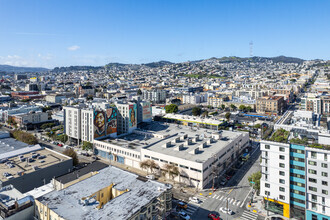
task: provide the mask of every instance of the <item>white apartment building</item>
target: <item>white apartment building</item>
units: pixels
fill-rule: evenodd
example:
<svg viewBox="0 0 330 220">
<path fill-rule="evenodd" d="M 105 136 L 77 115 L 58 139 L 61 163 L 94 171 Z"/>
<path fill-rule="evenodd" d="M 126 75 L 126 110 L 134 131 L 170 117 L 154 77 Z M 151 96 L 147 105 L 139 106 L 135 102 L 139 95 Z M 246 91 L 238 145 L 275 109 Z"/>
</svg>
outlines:
<svg viewBox="0 0 330 220">
<path fill-rule="evenodd" d="M 137 104 L 128 102 L 129 103 L 121 103 L 117 102 L 116 104 L 117 110 L 118 108 L 117 125 L 117 130 L 118 134 L 130 133 L 134 130 L 136 129 L 138 120 L 137 119 Z M 133 110 L 133 114 L 132 112 Z"/>
<path fill-rule="evenodd" d="M 157 103 L 164 103 L 166 100 L 166 91 L 164 90 L 143 90 L 142 95 L 143 99 L 146 100 Z"/>
<path fill-rule="evenodd" d="M 190 94 L 188 95 L 182 95 L 182 103 L 185 104 L 197 104 L 207 102 L 207 94 Z"/>
<path fill-rule="evenodd" d="M 330 198 L 329 194 L 330 174 L 330 148 L 326 149 L 315 148 L 294 144 L 281 143 L 269 141 L 261 141 L 262 173 L 262 177 L 260 183 L 260 195 L 264 197 L 265 201 L 265 207 L 271 211 L 288 218 L 297 219 L 315 219 L 319 220 L 330 219 Z"/>
<path fill-rule="evenodd" d="M 79 107 L 66 106 L 62 109 L 64 109 L 64 133 L 70 137 L 71 138 L 77 139 L 79 141 L 81 138 L 81 108 Z"/>
</svg>

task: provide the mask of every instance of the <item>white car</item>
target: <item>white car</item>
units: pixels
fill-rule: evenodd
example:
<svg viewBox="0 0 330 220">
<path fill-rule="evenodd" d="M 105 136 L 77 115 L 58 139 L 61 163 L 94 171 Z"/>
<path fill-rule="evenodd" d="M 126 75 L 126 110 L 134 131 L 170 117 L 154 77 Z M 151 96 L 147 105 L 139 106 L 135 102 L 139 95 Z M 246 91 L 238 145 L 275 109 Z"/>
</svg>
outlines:
<svg viewBox="0 0 330 220">
<path fill-rule="evenodd" d="M 201 200 L 196 197 L 190 197 L 189 200 L 190 201 L 198 204 L 201 203 Z"/>
<path fill-rule="evenodd" d="M 221 212 L 231 215 L 233 215 L 233 211 L 228 208 L 228 209 L 224 207 L 221 207 L 220 210 Z"/>
<path fill-rule="evenodd" d="M 178 213 L 180 218 L 187 220 L 190 220 L 191 219 L 189 215 L 182 211 L 181 211 Z"/>
<path fill-rule="evenodd" d="M 146 178 L 152 180 L 156 179 L 155 178 L 155 176 L 153 175 L 147 175 Z"/>
</svg>

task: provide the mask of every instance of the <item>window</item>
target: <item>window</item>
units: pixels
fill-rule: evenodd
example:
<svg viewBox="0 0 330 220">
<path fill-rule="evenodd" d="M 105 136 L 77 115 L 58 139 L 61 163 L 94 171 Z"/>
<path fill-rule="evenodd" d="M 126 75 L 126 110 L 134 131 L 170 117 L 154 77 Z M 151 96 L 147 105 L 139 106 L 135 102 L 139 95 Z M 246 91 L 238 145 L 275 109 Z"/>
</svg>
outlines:
<svg viewBox="0 0 330 220">
<path fill-rule="evenodd" d="M 285 188 L 283 187 L 279 187 L 279 191 L 284 192 L 285 192 Z"/>
<path fill-rule="evenodd" d="M 316 157 L 317 153 L 312 151 L 311 153 L 311 157 L 314 159 L 316 159 Z"/>
<path fill-rule="evenodd" d="M 279 163 L 279 167 L 284 168 L 285 168 L 285 164 L 283 163 Z"/>
<path fill-rule="evenodd" d="M 265 195 L 268 195 L 269 197 L 270 193 L 269 191 L 265 191 Z"/>
<path fill-rule="evenodd" d="M 285 196 L 281 195 L 279 195 L 279 197 L 281 200 L 285 200 Z"/>
<path fill-rule="evenodd" d="M 309 178 L 309 182 L 316 183 L 317 183 L 317 180 L 313 178 Z"/>
<path fill-rule="evenodd" d="M 290 192 L 293 193 L 305 196 L 305 192 L 303 192 L 298 190 L 290 189 Z"/>
<path fill-rule="evenodd" d="M 318 219 L 317 215 L 312 214 L 312 220 L 318 220 Z"/>
<path fill-rule="evenodd" d="M 303 162 L 305 162 L 305 159 L 291 156 L 290 159 L 294 161 Z"/>
<path fill-rule="evenodd" d="M 312 194 L 311 198 L 312 196 L 312 201 L 315 202 L 317 202 L 317 195 L 313 195 L 314 194 Z"/>
<path fill-rule="evenodd" d="M 329 168 L 328 167 L 326 163 L 323 163 L 322 162 L 321 167 L 325 168 Z"/>
<path fill-rule="evenodd" d="M 328 190 L 322 190 L 322 194 L 328 195 Z"/>
<path fill-rule="evenodd" d="M 297 174 L 294 173 L 290 173 L 290 176 L 299 178 L 304 179 L 305 179 L 305 175 Z"/>
<path fill-rule="evenodd" d="M 265 145 L 265 149 L 270 149 L 270 145 Z"/>
<path fill-rule="evenodd" d="M 311 174 L 317 174 L 317 171 L 312 169 L 308 169 L 308 172 Z"/>
<path fill-rule="evenodd" d="M 322 185 L 328 186 L 328 182 L 326 181 L 322 181 Z"/>
<path fill-rule="evenodd" d="M 283 147 L 279 147 L 279 151 L 284 152 L 285 152 L 285 148 Z"/>
<path fill-rule="evenodd" d="M 279 179 L 279 181 L 281 184 L 285 184 L 285 180 L 283 179 Z"/>
<path fill-rule="evenodd" d="M 312 203 L 312 210 L 317 210 L 317 206 L 316 203 Z"/>
<path fill-rule="evenodd" d="M 279 175 L 284 176 L 285 176 L 285 172 L 283 171 L 279 171 Z"/>
<path fill-rule="evenodd" d="M 309 186 L 309 190 L 316 192 L 317 192 L 317 188 L 315 187 L 313 187 Z"/>
<path fill-rule="evenodd" d="M 295 185 L 301 187 L 305 187 L 305 185 L 306 184 L 293 181 L 290 181 L 291 186 L 292 185 Z"/>
<path fill-rule="evenodd" d="M 265 182 L 265 187 L 268 188 L 270 188 L 270 184 L 266 183 Z"/>
<path fill-rule="evenodd" d="M 322 172 L 322 176 L 327 177 L 328 177 L 328 173 L 326 172 Z"/>
<path fill-rule="evenodd" d="M 294 165 L 290 165 L 290 168 L 304 171 L 305 169 L 305 168 L 300 166 Z"/>
<path fill-rule="evenodd" d="M 324 160 L 327 161 L 327 154 L 325 152 L 324 156 Z"/>
<path fill-rule="evenodd" d="M 313 161 L 309 161 L 308 164 L 311 165 L 316 166 L 317 164 L 317 162 Z"/>
<path fill-rule="evenodd" d="M 283 155 L 279 155 L 279 159 L 280 159 L 284 160 L 285 158 L 285 156 Z"/>
</svg>

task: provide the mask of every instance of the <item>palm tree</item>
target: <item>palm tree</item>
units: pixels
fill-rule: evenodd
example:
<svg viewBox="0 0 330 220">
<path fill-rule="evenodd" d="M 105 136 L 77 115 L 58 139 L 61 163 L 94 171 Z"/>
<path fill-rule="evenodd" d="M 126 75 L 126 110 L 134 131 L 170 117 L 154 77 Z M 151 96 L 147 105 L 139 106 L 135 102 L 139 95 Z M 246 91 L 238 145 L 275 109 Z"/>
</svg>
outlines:
<svg viewBox="0 0 330 220">
<path fill-rule="evenodd" d="M 148 174 L 148 170 L 149 166 L 148 160 L 143 160 L 145 161 L 141 161 L 140 164 L 140 168 L 144 170 L 144 168 L 147 172 Z"/>
<path fill-rule="evenodd" d="M 164 175 L 166 178 L 166 173 L 167 173 L 169 178 L 171 178 L 174 182 L 174 178 L 180 174 L 179 169 L 178 167 L 172 164 L 165 164 L 163 168 L 165 171 Z"/>
<path fill-rule="evenodd" d="M 153 160 L 149 160 L 151 159 L 147 160 L 148 166 L 152 174 L 153 172 L 154 174 L 154 169 L 158 169 L 159 167 L 157 163 Z"/>
</svg>

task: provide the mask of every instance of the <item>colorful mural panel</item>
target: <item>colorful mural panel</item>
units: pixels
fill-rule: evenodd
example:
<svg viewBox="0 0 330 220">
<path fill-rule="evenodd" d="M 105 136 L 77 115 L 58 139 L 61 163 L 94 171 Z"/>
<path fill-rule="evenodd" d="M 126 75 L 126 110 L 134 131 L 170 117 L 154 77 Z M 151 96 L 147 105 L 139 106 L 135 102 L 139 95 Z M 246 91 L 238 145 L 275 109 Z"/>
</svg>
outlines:
<svg viewBox="0 0 330 220">
<path fill-rule="evenodd" d="M 137 106 L 135 103 L 134 105 L 130 105 L 129 108 L 129 126 L 130 128 L 138 126 L 137 125 Z"/>
</svg>

